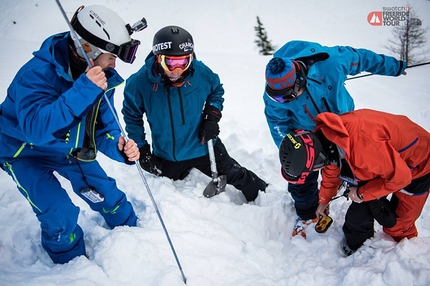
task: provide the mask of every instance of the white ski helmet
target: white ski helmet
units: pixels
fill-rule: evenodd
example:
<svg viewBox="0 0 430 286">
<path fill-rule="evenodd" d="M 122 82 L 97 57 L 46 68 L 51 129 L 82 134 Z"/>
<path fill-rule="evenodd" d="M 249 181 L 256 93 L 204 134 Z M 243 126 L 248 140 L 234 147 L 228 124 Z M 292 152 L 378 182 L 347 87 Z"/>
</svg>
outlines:
<svg viewBox="0 0 430 286">
<path fill-rule="evenodd" d="M 130 35 L 134 32 L 130 25 L 125 23 L 119 15 L 113 11 L 103 6 L 97 5 L 91 5 L 86 7 L 82 6 L 77 9 L 71 21 L 72 26 L 78 35 L 83 48 L 88 57 L 94 60 L 101 54 L 105 52 L 111 53 L 116 55 L 123 61 L 127 63 L 133 63 L 140 41 L 131 39 Z M 79 56 L 84 57 L 80 49 L 76 46 Z"/>
</svg>

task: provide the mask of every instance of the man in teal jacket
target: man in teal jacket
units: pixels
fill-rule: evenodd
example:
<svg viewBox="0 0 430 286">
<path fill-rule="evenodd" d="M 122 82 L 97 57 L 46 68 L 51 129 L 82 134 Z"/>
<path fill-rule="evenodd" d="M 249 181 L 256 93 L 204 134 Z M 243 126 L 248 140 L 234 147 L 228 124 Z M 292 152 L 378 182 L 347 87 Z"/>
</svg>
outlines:
<svg viewBox="0 0 430 286">
<path fill-rule="evenodd" d="M 115 180 L 107 175 L 96 160 L 97 150 L 117 161 L 130 164 L 139 159 L 139 151 L 134 140 L 125 141 L 103 95 L 105 93 L 112 106 L 115 87 L 124 81 L 115 70 L 115 62 L 117 57 L 128 63 L 132 63 L 139 41 L 132 40 L 124 22 L 116 13 L 102 6 L 95 5 L 78 8 L 71 22 L 93 67 L 89 68 L 81 50 L 76 47 L 69 32 L 54 35 L 45 40 L 40 49 L 34 53 L 34 57 L 19 70 L 10 86 L 6 97 L 0 108 L 0 161 L 4 170 L 12 177 L 21 193 L 28 201 L 40 222 L 42 246 L 55 263 L 66 263 L 75 257 L 86 254 L 82 228 L 78 224 L 79 207 L 75 206 L 53 172 L 55 172 L 69 180 L 75 193 L 90 205 L 91 209 L 100 213 L 110 228 L 122 225 L 135 226 L 137 218 L 132 206 L 127 200 L 126 195 L 116 187 Z M 108 46 L 119 48 L 115 54 L 104 51 Z M 110 38 L 105 34 L 109 32 Z"/>
<path fill-rule="evenodd" d="M 277 51 L 266 67 L 266 87 L 263 97 L 265 105 L 265 114 L 271 134 L 278 148 L 285 135 L 296 129 L 314 130 L 315 126 L 315 117 L 322 112 L 331 112 L 339 114 L 354 110 L 354 102 L 347 90 L 344 83 L 348 75 L 356 75 L 364 71 L 374 74 L 396 76 L 403 74 L 406 67 L 406 62 L 396 60 L 395 58 L 375 53 L 369 50 L 344 46 L 326 47 L 317 43 L 302 41 L 292 41 L 287 43 Z M 294 200 L 296 212 L 298 216 L 297 222 L 293 232 L 293 236 L 299 234 L 306 238 L 306 227 L 316 221 L 316 210 L 318 206 L 318 171 L 310 173 L 303 184 L 297 185 L 289 184 L 288 189 Z"/>
<path fill-rule="evenodd" d="M 234 185 L 237 189 L 241 190 L 247 200 L 252 201 L 256 199 L 259 191 L 265 191 L 266 183 L 252 172 L 241 166 L 229 156 L 222 142 L 217 136 L 219 132 L 218 123 L 221 117 L 224 90 L 217 74 L 213 73 L 205 64 L 195 58 L 193 38 L 185 29 L 175 26 L 167 26 L 158 31 L 154 37 L 153 50 L 146 59 L 144 66 L 127 80 L 124 94 L 123 113 L 127 131 L 130 138 L 134 139 L 140 148 L 141 156 L 140 163 L 143 169 L 153 174 L 168 177 L 175 180 L 184 179 L 192 168 L 196 168 L 211 177 L 210 164 L 206 142 L 211 139 L 216 139 L 214 149 L 218 173 L 227 176 L 227 183 Z M 143 119 L 144 113 L 151 129 L 153 154 L 146 138 Z"/>
</svg>

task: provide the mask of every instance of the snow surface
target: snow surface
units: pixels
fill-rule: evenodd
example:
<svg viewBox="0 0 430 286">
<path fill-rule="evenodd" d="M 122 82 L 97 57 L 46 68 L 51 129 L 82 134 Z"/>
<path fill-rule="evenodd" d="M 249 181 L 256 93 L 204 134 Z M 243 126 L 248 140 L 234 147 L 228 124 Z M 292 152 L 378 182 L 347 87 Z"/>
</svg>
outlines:
<svg viewBox="0 0 430 286">
<path fill-rule="evenodd" d="M 166 25 L 175 24 L 185 27 L 194 37 L 197 56 L 219 75 L 225 87 L 225 106 L 221 123 L 221 136 L 231 156 L 270 183 L 266 193 L 262 193 L 254 203 L 246 204 L 243 195 L 230 185 L 223 194 L 211 199 L 204 198 L 201 193 L 211 179 L 194 170 L 185 180 L 175 182 L 165 178 L 145 176 L 168 231 L 189 285 L 199 286 L 226 285 L 430 285 L 430 206 L 428 202 L 418 222 L 419 237 L 395 243 L 376 225 L 375 238 L 367 241 L 359 251 L 345 259 L 339 254 L 338 245 L 343 236 L 341 229 L 349 202 L 341 198 L 332 202 L 331 211 L 334 223 L 326 234 L 320 235 L 310 230 L 307 241 L 300 237 L 290 238 L 295 216 L 292 200 L 286 190 L 287 183 L 280 178 L 277 149 L 270 136 L 263 112 L 264 67 L 271 57 L 258 55 L 254 27 L 258 15 L 273 43 L 279 47 L 289 40 L 301 39 L 319 42 L 324 45 L 347 45 L 371 49 L 377 52 L 391 54 L 384 47 L 391 36 L 391 28 L 370 26 L 366 16 L 372 11 L 380 11 L 384 7 L 409 5 L 400 0 L 359 1 L 277 0 L 255 1 L 210 0 L 168 1 L 95 0 L 91 1 L 63 0 L 64 9 L 70 18 L 79 5 L 102 4 L 118 12 L 125 21 L 133 23 L 143 16 L 148 20 L 149 28 L 133 36 L 142 41 L 136 62 L 132 66 L 118 62 L 117 69 L 125 79 L 139 69 L 143 60 L 150 50 L 154 33 Z M 100 155 L 99 160 L 107 172 L 116 179 L 120 188 L 126 192 L 139 218 L 137 228 L 120 227 L 110 231 L 101 217 L 72 193 L 69 182 L 60 177 L 61 183 L 81 210 L 79 223 L 84 230 L 89 259 L 79 257 L 64 265 L 54 265 L 41 247 L 39 224 L 29 205 L 6 172 L 0 172 L 0 285 L 184 285 L 180 272 L 147 191 L 135 167 L 119 164 Z M 0 100 L 5 97 L 7 88 L 16 73 L 47 36 L 68 29 L 54 0 L 0 0 Z M 347 87 L 355 99 L 357 108 L 370 108 L 406 115 L 430 131 L 430 66 L 407 69 L 408 75 L 396 78 L 375 76 L 346 81 Z M 430 0 L 408 1 L 420 16 L 424 26 L 430 26 Z M 121 109 L 123 86 L 116 92 L 116 108 Z"/>
</svg>

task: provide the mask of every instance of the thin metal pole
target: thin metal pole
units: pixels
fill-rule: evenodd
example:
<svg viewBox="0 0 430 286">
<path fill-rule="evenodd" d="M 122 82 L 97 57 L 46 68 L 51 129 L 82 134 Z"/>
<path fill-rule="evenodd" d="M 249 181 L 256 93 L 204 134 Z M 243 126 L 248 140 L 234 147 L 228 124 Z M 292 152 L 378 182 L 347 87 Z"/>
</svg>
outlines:
<svg viewBox="0 0 430 286">
<path fill-rule="evenodd" d="M 373 74 L 364 74 L 366 75 L 361 75 L 348 78 L 345 80 L 350 80 L 360 78 L 375 75 Z M 406 69 L 416 67 L 430 64 L 430 62 L 426 62 L 422 63 L 409 66 L 406 67 Z"/>
<path fill-rule="evenodd" d="M 133 161 L 143 182 L 157 215 L 165 234 L 177 264 L 182 276 L 183 281 L 186 285 L 186 278 L 183 271 L 177 255 L 161 215 L 148 184 L 146 179 L 141 168 L 138 160 Z M 71 36 L 76 46 L 80 49 L 86 60 L 89 67 L 92 68 L 92 65 L 88 57 L 84 51 L 75 31 L 70 23 L 66 14 L 59 0 L 55 0 L 67 23 L 69 27 Z M 128 137 L 125 132 L 112 105 L 107 97 L 106 92 L 103 95 L 116 122 L 119 127 L 123 137 L 128 141 Z"/>
</svg>

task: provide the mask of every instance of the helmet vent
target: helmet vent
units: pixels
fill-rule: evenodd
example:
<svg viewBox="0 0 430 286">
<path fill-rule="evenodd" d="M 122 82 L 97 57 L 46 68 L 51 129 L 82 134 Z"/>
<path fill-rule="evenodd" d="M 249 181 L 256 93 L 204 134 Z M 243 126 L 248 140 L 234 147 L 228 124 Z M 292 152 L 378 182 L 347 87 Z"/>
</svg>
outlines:
<svg viewBox="0 0 430 286">
<path fill-rule="evenodd" d="M 103 31 L 104 31 L 106 35 L 109 40 L 111 39 L 109 34 L 103 27 Z"/>
<path fill-rule="evenodd" d="M 89 17 L 92 18 L 101 28 L 101 24 L 95 19 L 93 15 L 90 14 Z"/>
</svg>

